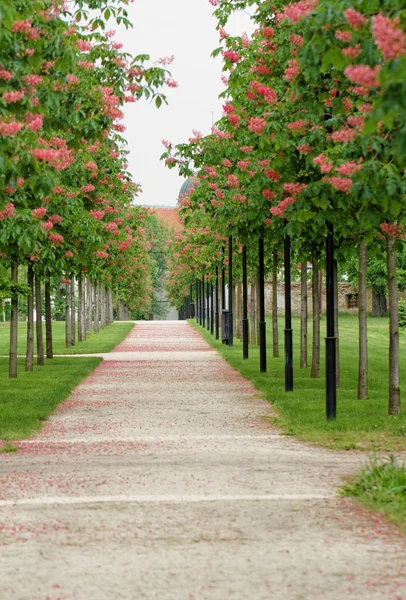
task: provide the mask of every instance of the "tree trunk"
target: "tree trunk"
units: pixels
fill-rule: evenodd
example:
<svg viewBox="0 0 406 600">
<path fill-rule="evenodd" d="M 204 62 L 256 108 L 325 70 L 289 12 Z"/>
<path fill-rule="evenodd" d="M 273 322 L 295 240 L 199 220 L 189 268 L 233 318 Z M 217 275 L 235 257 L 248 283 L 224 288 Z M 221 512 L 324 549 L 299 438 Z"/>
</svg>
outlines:
<svg viewBox="0 0 406 600">
<path fill-rule="evenodd" d="M 85 339 L 83 334 L 84 326 L 83 322 L 84 318 L 83 303 L 84 305 L 84 286 L 82 276 L 78 280 L 78 319 L 77 317 L 78 325 L 78 342 L 82 342 Z"/>
<path fill-rule="evenodd" d="M 277 252 L 273 252 L 272 277 L 272 327 L 273 337 L 272 335 L 273 343 L 273 357 L 275 358 L 279 357 L 279 343 L 278 320 L 278 307 L 277 300 L 278 284 L 277 280 L 278 262 L 278 257 Z"/>
<path fill-rule="evenodd" d="M 359 249 L 359 287 L 358 306 L 359 328 L 359 358 L 358 381 L 358 399 L 366 399 L 368 396 L 368 364 L 367 341 L 367 289 L 366 278 L 367 256 L 367 250 L 365 242 L 361 241 Z"/>
<path fill-rule="evenodd" d="M 334 260 L 334 333 L 336 340 L 336 385 L 338 389 L 340 386 L 340 365 L 339 342 L 339 312 L 338 277 L 338 265 L 336 260 Z"/>
<path fill-rule="evenodd" d="M 101 281 L 100 286 L 100 298 L 101 320 L 101 328 L 103 329 L 105 328 L 107 323 L 106 314 L 106 290 L 105 283 Z"/>
<path fill-rule="evenodd" d="M 258 343 L 257 335 L 256 310 L 256 289 L 255 285 L 251 284 L 250 289 L 250 317 L 249 321 L 250 325 L 250 339 L 249 343 L 252 345 L 257 345 Z"/>
<path fill-rule="evenodd" d="M 320 292 L 319 279 L 319 269 L 317 263 L 312 263 L 312 301 L 313 323 L 312 359 L 311 374 L 311 378 L 320 378 L 320 300 L 319 296 Z"/>
<path fill-rule="evenodd" d="M 112 288 L 108 288 L 107 291 L 107 322 L 109 325 L 113 323 L 114 319 L 113 306 L 113 295 Z"/>
<path fill-rule="evenodd" d="M 17 378 L 17 356 L 18 334 L 18 296 L 15 290 L 13 290 L 11 301 L 10 331 L 9 365 L 9 378 Z M 12 284 L 18 284 L 18 261 L 17 257 L 12 257 L 11 264 L 11 280 Z"/>
<path fill-rule="evenodd" d="M 307 363 L 308 357 L 307 347 L 308 335 L 308 296 L 307 273 L 307 260 L 301 266 L 301 315 L 300 338 L 300 369 L 306 369 L 308 365 Z"/>
<path fill-rule="evenodd" d="M 321 316 L 323 309 L 323 269 L 320 269 L 319 276 L 319 295 L 318 293 L 319 299 L 319 312 Z"/>
<path fill-rule="evenodd" d="M 43 366 L 45 362 L 44 357 L 43 331 L 42 322 L 42 298 L 41 281 L 40 277 L 36 276 L 35 279 L 35 295 L 36 317 L 36 330 L 37 352 L 37 365 Z"/>
<path fill-rule="evenodd" d="M 75 279 L 72 273 L 71 280 L 71 291 L 70 295 L 71 303 L 71 309 L 70 313 L 71 319 L 71 346 L 75 346 L 76 342 L 76 317 L 75 294 Z"/>
<path fill-rule="evenodd" d="M 100 283 L 98 280 L 95 284 L 94 291 L 94 299 L 95 303 L 94 316 L 94 332 L 97 333 L 99 332 L 99 318 L 100 296 Z"/>
<path fill-rule="evenodd" d="M 28 265 L 27 278 L 27 283 L 29 290 L 27 298 L 27 339 L 26 352 L 25 371 L 33 371 L 33 359 L 34 351 L 33 353 L 34 337 L 34 278 L 33 267 L 31 263 Z"/>
<path fill-rule="evenodd" d="M 243 301 L 242 284 L 238 282 L 237 288 L 238 302 L 237 325 L 237 338 L 241 340 L 242 340 L 243 334 L 242 330 L 243 326 Z"/>
<path fill-rule="evenodd" d="M 396 256 L 394 250 L 395 239 L 394 235 L 386 234 L 387 258 L 388 282 L 389 313 L 390 317 L 389 366 L 389 414 L 392 415 L 400 414 L 401 401 L 400 396 L 399 354 L 399 325 L 398 302 L 398 295 L 396 273 Z"/>
<path fill-rule="evenodd" d="M 71 320 L 71 299 L 70 295 L 71 291 L 71 284 L 66 284 L 65 287 L 65 344 L 66 348 L 70 348 L 72 343 Z"/>
<path fill-rule="evenodd" d="M 378 290 L 372 289 L 372 316 L 377 317 L 385 317 L 387 314 L 387 302 L 385 292 L 382 290 Z"/>
<path fill-rule="evenodd" d="M 87 332 L 90 332 L 92 330 L 93 320 L 93 287 L 90 278 L 87 279 L 86 298 L 87 305 L 86 310 L 86 317 Z"/>
<path fill-rule="evenodd" d="M 53 359 L 53 348 L 52 325 L 51 302 L 51 290 L 50 281 L 46 279 L 45 284 L 45 310 L 46 332 L 46 354 L 48 359 Z"/>
</svg>

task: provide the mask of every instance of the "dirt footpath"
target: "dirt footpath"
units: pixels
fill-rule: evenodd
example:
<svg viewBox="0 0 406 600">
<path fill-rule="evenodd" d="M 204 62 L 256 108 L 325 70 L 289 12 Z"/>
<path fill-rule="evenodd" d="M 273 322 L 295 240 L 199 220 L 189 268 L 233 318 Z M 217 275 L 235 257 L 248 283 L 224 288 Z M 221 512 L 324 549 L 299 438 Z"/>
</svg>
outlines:
<svg viewBox="0 0 406 600">
<path fill-rule="evenodd" d="M 336 491 L 342 476 L 358 469 L 365 455 L 316 449 L 283 436 L 264 419 L 271 407 L 257 396 L 253 387 L 226 363 L 184 322 L 140 322 L 127 338 L 60 406 L 38 437 L 21 443 L 18 454 L 0 454 L 0 600 L 406 600 L 406 560 L 405 539 L 376 517 L 367 517 L 352 503 L 339 498 Z"/>
</svg>

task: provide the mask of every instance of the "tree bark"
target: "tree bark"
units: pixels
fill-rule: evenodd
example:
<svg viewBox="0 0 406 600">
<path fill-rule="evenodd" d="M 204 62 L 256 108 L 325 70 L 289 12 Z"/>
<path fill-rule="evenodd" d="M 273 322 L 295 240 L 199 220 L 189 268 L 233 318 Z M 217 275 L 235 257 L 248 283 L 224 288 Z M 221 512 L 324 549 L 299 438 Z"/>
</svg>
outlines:
<svg viewBox="0 0 406 600">
<path fill-rule="evenodd" d="M 94 332 L 97 333 L 99 332 L 99 318 L 100 296 L 100 283 L 98 280 L 95 284 L 94 289 L 95 310 L 94 311 Z"/>
<path fill-rule="evenodd" d="M 389 316 L 390 314 L 390 331 L 389 354 L 389 406 L 388 411 L 390 415 L 400 414 L 401 403 L 400 394 L 399 354 L 399 326 L 398 303 L 398 295 L 396 273 L 396 256 L 394 250 L 395 239 L 394 235 L 386 234 L 387 260 L 388 282 Z"/>
<path fill-rule="evenodd" d="M 321 316 L 323 309 L 323 269 L 320 269 L 319 276 L 319 291 L 318 295 L 319 299 L 319 312 Z"/>
<path fill-rule="evenodd" d="M 17 378 L 17 356 L 18 334 L 18 295 L 14 289 L 11 300 L 10 332 L 9 366 L 9 378 Z M 12 284 L 18 284 L 18 261 L 17 257 L 12 257 L 11 264 L 11 280 Z"/>
<path fill-rule="evenodd" d="M 376 290 L 372 289 L 372 316 L 377 317 L 385 317 L 387 314 L 387 302 L 385 292 L 382 290 Z"/>
<path fill-rule="evenodd" d="M 89 277 L 86 281 L 87 285 L 86 286 L 86 304 L 87 302 L 86 311 L 86 320 L 87 332 L 90 332 L 92 330 L 93 320 L 93 285 Z"/>
<path fill-rule="evenodd" d="M 83 280 L 81 276 L 78 280 L 78 313 L 77 317 L 78 327 L 78 342 L 84 341 L 83 331 L 84 327 L 83 325 L 84 313 L 83 309 L 84 293 L 84 289 Z"/>
<path fill-rule="evenodd" d="M 313 262 L 312 267 L 312 301 L 313 323 L 312 357 L 311 376 L 313 378 L 320 378 L 320 300 L 319 295 L 320 291 L 319 278 L 319 269 L 317 263 Z"/>
<path fill-rule="evenodd" d="M 40 277 L 36 276 L 35 279 L 35 295 L 36 317 L 36 330 L 37 352 L 37 364 L 41 366 L 45 365 L 44 354 L 43 334 L 42 319 L 42 298 L 41 281 Z"/>
<path fill-rule="evenodd" d="M 275 358 L 279 357 L 279 343 L 278 320 L 278 308 L 277 301 L 278 283 L 277 279 L 278 263 L 278 256 L 277 252 L 273 252 L 272 275 L 272 329 L 273 351 L 273 357 Z"/>
<path fill-rule="evenodd" d="M 368 396 L 368 364 L 367 341 L 367 290 L 366 277 L 367 255 L 367 250 L 365 242 L 361 241 L 359 249 L 359 287 L 358 306 L 359 328 L 359 357 L 358 380 L 358 399 L 366 399 Z"/>
<path fill-rule="evenodd" d="M 70 295 L 71 303 L 71 309 L 70 313 L 71 319 L 71 346 L 75 346 L 76 342 L 76 317 L 75 294 L 75 278 L 72 273 L 71 280 L 71 291 Z"/>
<path fill-rule="evenodd" d="M 50 281 L 46 279 L 45 284 L 45 310 L 46 332 L 46 354 L 48 359 L 53 359 L 53 348 L 52 325 L 51 300 L 51 290 Z"/>
<path fill-rule="evenodd" d="M 307 345 L 308 341 L 308 296 L 307 273 L 307 260 L 301 266 L 301 315 L 300 338 L 300 369 L 306 369 L 308 365 L 308 349 Z"/>
<path fill-rule="evenodd" d="M 33 370 L 33 359 L 34 351 L 33 353 L 34 339 L 34 274 L 31 262 L 28 266 L 27 277 L 27 283 L 29 290 L 27 298 L 27 339 L 26 352 L 25 371 L 29 372 Z"/>
<path fill-rule="evenodd" d="M 66 284 L 65 287 L 65 344 L 66 348 L 71 347 L 72 342 L 71 319 L 71 299 L 70 295 L 71 291 L 71 284 Z"/>
<path fill-rule="evenodd" d="M 108 288 L 107 291 L 107 322 L 109 325 L 113 323 L 114 319 L 113 306 L 113 295 L 112 288 Z"/>
<path fill-rule="evenodd" d="M 101 328 L 103 329 L 105 328 L 107 323 L 106 314 L 106 290 L 105 283 L 101 281 L 100 286 L 100 298 L 101 320 Z"/>
</svg>

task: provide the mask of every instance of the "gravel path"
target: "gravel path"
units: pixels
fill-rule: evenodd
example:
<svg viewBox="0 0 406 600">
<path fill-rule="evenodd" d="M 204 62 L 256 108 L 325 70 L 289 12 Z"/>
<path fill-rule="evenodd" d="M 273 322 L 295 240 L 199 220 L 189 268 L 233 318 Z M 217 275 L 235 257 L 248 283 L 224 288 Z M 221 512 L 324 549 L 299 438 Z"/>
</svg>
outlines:
<svg viewBox="0 0 406 600">
<path fill-rule="evenodd" d="M 141 322 L 118 348 L 59 407 L 38 437 L 19 443 L 19 453 L 0 455 L 0 600 L 332 600 L 406 600 L 405 539 L 376 517 L 367 517 L 354 505 L 339 498 L 336 491 L 342 476 L 358 469 L 365 456 L 359 453 L 334 452 L 313 448 L 282 435 L 263 418 L 272 411 L 251 385 L 222 360 L 190 326 L 183 322 Z"/>
</svg>

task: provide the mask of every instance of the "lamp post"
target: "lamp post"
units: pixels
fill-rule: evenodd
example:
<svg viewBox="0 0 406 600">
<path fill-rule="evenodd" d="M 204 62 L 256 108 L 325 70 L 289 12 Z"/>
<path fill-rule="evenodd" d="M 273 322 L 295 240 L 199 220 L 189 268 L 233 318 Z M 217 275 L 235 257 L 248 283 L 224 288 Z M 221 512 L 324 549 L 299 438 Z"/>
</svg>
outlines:
<svg viewBox="0 0 406 600">
<path fill-rule="evenodd" d="M 267 372 L 266 342 L 266 333 L 265 310 L 265 294 L 264 285 L 265 281 L 264 268 L 264 237 L 261 235 L 259 239 L 258 253 L 259 261 L 259 334 L 260 356 L 260 372 Z"/>
<path fill-rule="evenodd" d="M 242 322 L 243 328 L 243 359 L 248 359 L 249 354 L 248 333 L 248 290 L 247 267 L 247 247 L 245 243 L 243 247 L 242 258 L 243 282 L 243 318 Z"/>
</svg>

